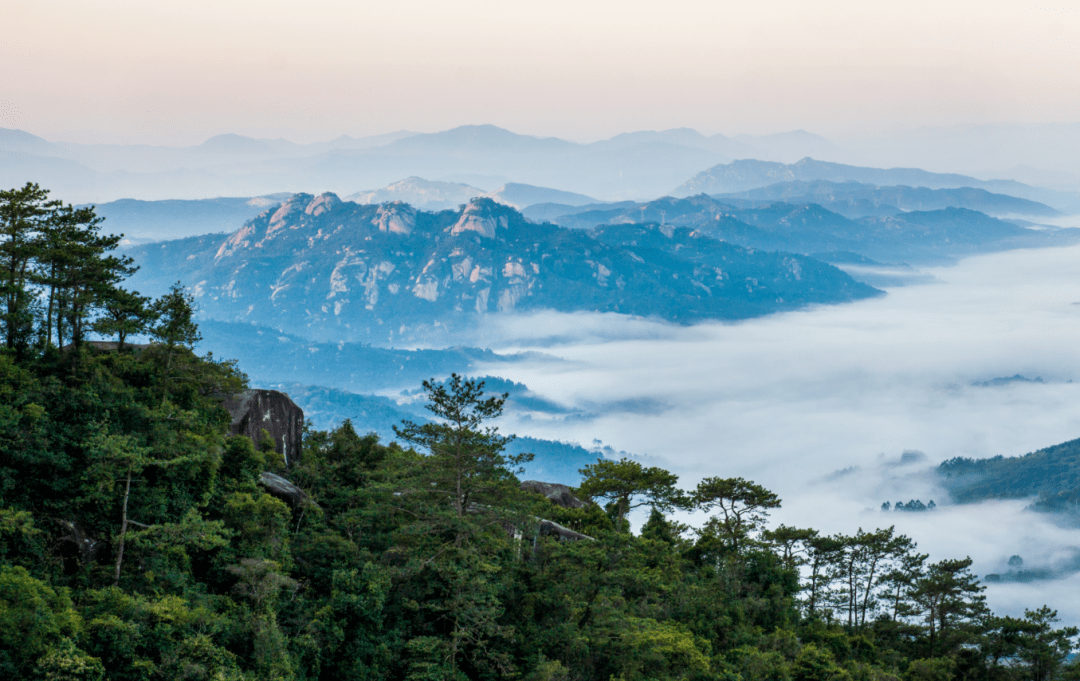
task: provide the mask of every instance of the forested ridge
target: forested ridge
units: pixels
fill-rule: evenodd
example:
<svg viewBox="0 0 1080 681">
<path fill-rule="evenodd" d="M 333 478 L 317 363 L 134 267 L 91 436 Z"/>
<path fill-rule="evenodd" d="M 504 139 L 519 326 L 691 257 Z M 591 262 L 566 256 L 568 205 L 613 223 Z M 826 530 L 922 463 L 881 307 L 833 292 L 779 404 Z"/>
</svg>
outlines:
<svg viewBox="0 0 1080 681">
<path fill-rule="evenodd" d="M 631 460 L 599 460 L 583 469 L 574 505 L 523 488 L 515 473 L 529 456 L 507 454 L 508 439 L 492 427 L 505 398 L 485 394 L 482 383 L 461 378 L 425 382 L 432 421 L 399 425 L 395 444 L 357 433 L 348 421 L 329 431 L 306 430 L 300 458 L 288 467 L 270 442 L 228 435 L 229 416 L 220 403 L 247 385 L 235 363 L 197 354 L 193 299 L 179 285 L 153 301 L 122 287 L 132 263 L 113 255 L 114 237 L 102 237 L 92 209 L 67 208 L 30 186 L 0 193 L 0 672 L 0 679 L 476 679 L 581 680 L 692 679 L 827 681 L 1078 678 L 1080 670 L 1065 663 L 1078 630 L 1058 625 L 1054 611 L 1042 606 L 1019 619 L 990 613 L 968 558 L 930 562 L 912 541 L 888 528 L 827 537 L 811 529 L 769 525 L 769 512 L 782 502 L 773 492 L 742 478 L 709 477 L 687 490 L 672 473 Z M 287 502 L 259 482 L 266 472 L 286 478 L 304 491 Z M 697 511 L 705 519 L 694 529 L 673 519 L 677 510 Z M 92 331 L 118 342 L 109 348 L 85 342 Z M 135 346 L 125 341 L 134 335 L 152 340 Z"/>
</svg>

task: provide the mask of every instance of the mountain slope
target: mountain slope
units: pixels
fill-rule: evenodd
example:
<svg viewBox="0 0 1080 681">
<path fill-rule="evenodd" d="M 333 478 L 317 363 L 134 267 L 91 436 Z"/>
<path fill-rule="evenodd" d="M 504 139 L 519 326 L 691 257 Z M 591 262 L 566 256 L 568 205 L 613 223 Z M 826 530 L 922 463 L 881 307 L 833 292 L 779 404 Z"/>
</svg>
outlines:
<svg viewBox="0 0 1080 681">
<path fill-rule="evenodd" d="M 760 207 L 738 207 L 704 194 L 682 199 L 668 197 L 641 204 L 593 207 L 589 210 L 551 218 L 555 222 L 566 227 L 589 230 L 599 225 L 650 222 L 689 227 L 711 237 L 749 248 L 787 251 L 806 254 L 839 251 L 853 252 L 879 261 L 941 262 L 977 253 L 1073 243 L 1080 238 L 1080 229 L 1032 230 L 967 209 L 953 208 L 931 211 L 917 211 L 853 220 L 814 204 L 767 203 Z"/>
<path fill-rule="evenodd" d="M 734 193 L 714 195 L 716 199 L 743 207 L 747 201 L 758 202 L 782 201 L 788 203 L 815 203 L 829 210 L 851 218 L 897 214 L 902 211 L 933 210 L 948 208 L 966 208 L 994 216 L 1015 215 L 1037 217 L 1060 217 L 1060 212 L 1042 203 L 971 187 L 936 189 L 905 186 L 878 186 L 856 182 L 836 182 L 824 180 L 806 181 L 796 180 Z"/>
<path fill-rule="evenodd" d="M 360 204 L 378 204 L 396 201 L 402 201 L 422 210 L 440 210 L 455 207 L 485 193 L 481 190 L 463 183 L 433 181 L 414 176 L 391 184 L 382 189 L 358 192 L 345 198 Z"/>
<path fill-rule="evenodd" d="M 418 177 L 410 177 L 378 190 L 358 192 L 344 198 L 363 204 L 377 204 L 398 201 L 406 202 L 419 210 L 440 210 L 457 207 L 478 196 L 485 196 L 519 210 L 533 204 L 553 202 L 573 206 L 597 203 L 596 199 L 577 193 L 519 183 L 507 183 L 495 191 L 487 192 L 467 184 L 442 181 L 433 181 Z"/>
<path fill-rule="evenodd" d="M 1080 439 L 1056 445 L 1017 457 L 998 456 L 986 459 L 955 458 L 941 464 L 937 470 L 938 482 L 945 488 L 955 503 L 971 503 L 989 499 L 1027 498 L 1041 495 L 1045 506 L 1052 510 L 1067 499 L 1072 510 L 1076 509 L 1080 496 Z"/>
<path fill-rule="evenodd" d="M 916 168 L 872 168 L 819 161 L 808 157 L 790 165 L 781 163 L 753 160 L 739 160 L 715 166 L 697 174 L 672 191 L 672 195 L 682 197 L 699 194 L 726 194 L 742 192 L 779 183 L 801 181 L 858 182 L 882 187 L 899 185 L 934 189 L 971 187 L 1045 203 L 1057 209 L 1068 211 L 1076 205 L 1077 195 L 1039 188 L 1008 180 L 995 180 L 985 181 L 963 175 L 935 173 Z"/>
<path fill-rule="evenodd" d="M 95 205 L 96 215 L 106 218 L 104 226 L 108 232 L 113 234 L 122 233 L 134 241 L 176 239 L 201 234 L 229 232 L 280 201 L 284 197 L 267 197 L 145 201 L 126 199 Z"/>
<path fill-rule="evenodd" d="M 856 283 L 839 270 L 796 255 L 783 255 L 779 271 L 776 255 L 725 249 L 742 263 L 738 275 L 717 263 L 679 259 L 667 253 L 648 253 L 620 243 L 606 243 L 582 231 L 528 222 L 515 210 L 486 198 L 473 199 L 462 211 L 418 212 L 404 203 L 364 206 L 342 201 L 335 196 L 298 194 L 281 206 L 265 212 L 228 237 L 209 236 L 137 247 L 128 251 L 142 267 L 131 284 L 145 293 L 160 291 L 178 279 L 191 287 L 204 314 L 210 318 L 283 328 L 315 338 L 393 342 L 436 338 L 480 324 L 487 315 L 541 310 L 613 312 L 656 316 L 674 322 L 752 317 L 811 303 L 835 303 L 876 295 L 877 290 Z M 807 292 L 796 300 L 780 292 L 789 290 L 792 275 Z"/>
<path fill-rule="evenodd" d="M 520 210 L 531 205 L 545 203 L 557 203 L 574 206 L 597 203 L 596 199 L 582 194 L 554 189 L 518 183 L 508 183 L 499 189 L 486 195 L 495 200 Z"/>
</svg>

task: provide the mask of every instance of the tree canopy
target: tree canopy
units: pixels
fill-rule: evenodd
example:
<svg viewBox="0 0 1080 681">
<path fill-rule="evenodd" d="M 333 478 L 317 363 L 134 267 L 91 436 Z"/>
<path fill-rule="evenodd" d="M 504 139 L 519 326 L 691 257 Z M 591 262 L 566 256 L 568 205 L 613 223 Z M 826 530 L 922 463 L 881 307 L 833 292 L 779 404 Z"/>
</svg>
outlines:
<svg viewBox="0 0 1080 681">
<path fill-rule="evenodd" d="M 829 536 L 809 528 L 770 526 L 768 513 L 782 503 L 774 492 L 743 478 L 708 477 L 691 490 L 680 489 L 676 474 L 629 458 L 589 464 L 574 495 L 587 503 L 562 505 L 521 486 L 516 476 L 525 457 L 506 454 L 507 439 L 494 426 L 506 396 L 487 394 L 483 382 L 455 375 L 423 384 L 433 423 L 402 423 L 390 444 L 345 422 L 330 431 L 305 430 L 302 451 L 287 464 L 270 443 L 227 434 L 230 420 L 221 400 L 248 385 L 234 363 L 200 355 L 193 297 L 180 283 L 155 301 L 121 287 L 132 263 L 110 254 L 117 242 L 103 236 L 93 210 L 65 207 L 35 185 L 0 193 L 0 639 L 0 679 L 191 680 L 423 679 L 825 681 L 1047 681 L 1080 677 L 1080 668 L 1068 661 L 1077 635 L 1049 606 L 1029 609 L 1022 618 L 991 614 L 969 558 L 932 561 L 892 527 Z M 693 528 L 672 517 L 675 511 L 704 512 L 710 519 Z M 273 476 L 297 486 L 304 494 L 275 497 Z M 115 347 L 84 342 L 93 332 L 116 335 Z M 632 514 L 646 506 L 649 518 L 635 531 Z"/>
</svg>

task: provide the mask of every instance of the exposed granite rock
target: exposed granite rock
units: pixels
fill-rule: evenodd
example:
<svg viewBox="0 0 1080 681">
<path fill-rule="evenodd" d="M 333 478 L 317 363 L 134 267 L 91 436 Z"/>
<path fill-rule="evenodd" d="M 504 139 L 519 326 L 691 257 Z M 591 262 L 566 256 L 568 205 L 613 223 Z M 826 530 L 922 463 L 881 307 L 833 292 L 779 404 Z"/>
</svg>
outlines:
<svg viewBox="0 0 1080 681">
<path fill-rule="evenodd" d="M 276 451 L 282 454 L 287 465 L 298 456 L 301 448 L 304 417 L 303 411 L 284 393 L 272 390 L 253 389 L 242 392 L 225 400 L 223 405 L 232 417 L 229 433 L 246 435 L 258 444 L 261 438 L 262 430 L 267 430 L 274 441 Z"/>
<path fill-rule="evenodd" d="M 268 472 L 260 473 L 259 482 L 266 487 L 271 494 L 284 500 L 295 506 L 300 506 L 308 503 L 312 503 L 306 492 L 291 482 L 275 474 Z"/>
<path fill-rule="evenodd" d="M 399 201 L 395 201 L 379 206 L 376 215 L 372 220 L 372 225 L 376 227 L 382 232 L 406 235 L 411 234 L 416 224 L 416 210 L 408 204 Z"/>
<path fill-rule="evenodd" d="M 335 193 L 327 192 L 316 197 L 305 209 L 305 214 L 317 217 L 324 213 L 331 212 L 343 204 L 341 200 Z"/>
<path fill-rule="evenodd" d="M 483 198 L 478 198 L 470 201 L 462 213 L 457 223 L 450 228 L 450 233 L 455 236 L 468 231 L 473 231 L 487 238 L 495 238 L 497 229 L 500 228 L 507 229 L 509 224 L 507 215 L 499 213 L 498 204 L 491 199 Z"/>
<path fill-rule="evenodd" d="M 539 534 L 542 536 L 552 536 L 556 537 L 561 541 L 578 541 L 582 540 L 595 541 L 595 539 L 586 535 L 579 533 L 550 520 L 540 519 L 539 526 Z"/>
<path fill-rule="evenodd" d="M 303 193 L 250 221 L 231 236 L 156 243 L 128 250 L 142 268 L 128 283 L 146 292 L 164 291 L 178 279 L 193 283 L 192 292 L 206 317 L 283 329 L 304 328 L 307 336 L 395 345 L 417 341 L 442 342 L 485 325 L 482 316 L 543 310 L 605 312 L 659 317 L 682 324 L 708 319 L 739 319 L 816 304 L 855 300 L 879 294 L 838 269 L 805 256 L 752 250 L 697 234 L 698 226 L 612 225 L 590 232 L 530 222 L 514 209 L 485 198 L 474 199 L 461 209 L 419 213 L 406 204 L 361 205 Z M 788 227 L 764 229 L 726 218 L 740 229 L 762 235 L 787 233 Z M 702 220 L 709 216 L 702 201 L 687 201 Z M 662 209 L 672 218 L 676 207 L 665 203 Z"/>
<path fill-rule="evenodd" d="M 527 480 L 520 483 L 521 490 L 532 491 L 541 494 L 558 506 L 565 508 L 575 509 L 587 507 L 591 503 L 580 500 L 572 493 L 571 488 L 565 485 L 531 480 Z"/>
</svg>

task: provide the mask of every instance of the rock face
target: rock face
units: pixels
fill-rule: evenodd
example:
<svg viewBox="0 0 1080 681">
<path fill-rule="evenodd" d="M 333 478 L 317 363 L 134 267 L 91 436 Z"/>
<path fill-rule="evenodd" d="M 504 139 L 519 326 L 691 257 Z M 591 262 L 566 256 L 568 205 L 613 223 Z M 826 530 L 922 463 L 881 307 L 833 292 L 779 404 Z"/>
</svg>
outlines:
<svg viewBox="0 0 1080 681">
<path fill-rule="evenodd" d="M 260 484 L 264 485 L 271 494 L 284 500 L 295 506 L 300 506 L 306 503 L 311 503 L 309 497 L 306 492 L 288 480 L 270 472 L 261 472 L 259 479 Z"/>
<path fill-rule="evenodd" d="M 299 454 L 302 442 L 302 434 L 304 419 L 303 411 L 284 393 L 272 390 L 253 389 L 242 392 L 225 400 L 223 405 L 232 417 L 229 433 L 245 435 L 258 444 L 263 430 L 268 431 L 275 444 L 275 450 L 283 455 L 287 466 Z"/>
<path fill-rule="evenodd" d="M 569 529 L 553 521 L 541 519 L 539 523 L 538 531 L 541 536 L 552 536 L 558 538 L 559 541 L 594 541 L 596 539 Z"/>
<path fill-rule="evenodd" d="M 522 314 L 541 310 L 610 312 L 658 317 L 675 322 L 745 318 L 812 304 L 843 302 L 878 294 L 835 268 L 802 255 L 753 251 L 691 232 L 691 226 L 643 225 L 633 230 L 589 232 L 530 222 L 514 209 L 487 198 L 475 198 L 459 209 L 434 212 L 416 211 L 406 204 L 360 205 L 329 195 L 298 194 L 254 219 L 230 236 L 215 235 L 135 247 L 128 251 L 142 268 L 128 282 L 148 294 L 164 291 L 179 279 L 190 287 L 204 315 L 223 321 L 249 323 L 340 341 L 391 344 L 419 341 L 444 342 L 457 332 L 471 332 L 490 315 Z M 662 208 L 673 220 L 675 209 Z"/>
<path fill-rule="evenodd" d="M 589 505 L 589 502 L 583 501 L 577 498 L 566 485 L 530 480 L 521 482 L 520 486 L 522 490 L 536 492 L 545 496 L 553 503 L 560 507 L 574 509 L 583 508 Z"/>
<path fill-rule="evenodd" d="M 521 482 L 520 486 L 522 490 L 535 492 L 541 494 L 547 498 L 554 504 L 563 508 L 577 509 L 589 506 L 592 502 L 579 500 L 567 485 L 531 480 Z M 579 533 L 551 520 L 539 519 L 538 530 L 539 535 L 556 537 L 560 541 L 595 541 L 592 537 Z"/>
</svg>

